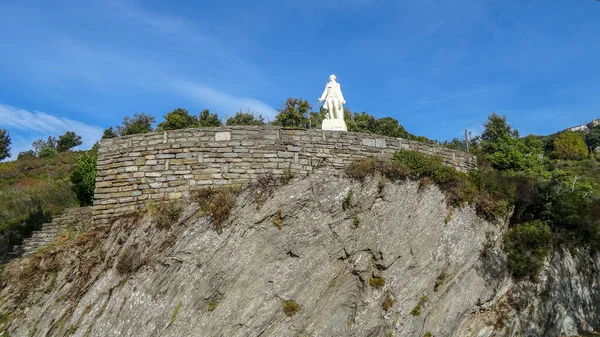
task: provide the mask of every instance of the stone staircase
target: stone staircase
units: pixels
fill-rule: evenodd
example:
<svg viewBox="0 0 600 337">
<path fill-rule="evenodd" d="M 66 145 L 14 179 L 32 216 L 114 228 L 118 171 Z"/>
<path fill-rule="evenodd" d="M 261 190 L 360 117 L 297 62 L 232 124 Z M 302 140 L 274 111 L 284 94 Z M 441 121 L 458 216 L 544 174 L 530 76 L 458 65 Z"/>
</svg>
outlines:
<svg viewBox="0 0 600 337">
<path fill-rule="evenodd" d="M 26 256 L 33 253 L 40 248 L 54 242 L 62 232 L 69 231 L 83 231 L 91 225 L 92 219 L 92 207 L 78 207 L 66 209 L 61 215 L 54 217 L 52 222 L 50 223 L 43 224 L 41 229 L 34 232 L 30 238 L 25 238 L 21 246 L 15 246 L 12 253 L 10 254 L 12 259 L 20 256 Z"/>
</svg>

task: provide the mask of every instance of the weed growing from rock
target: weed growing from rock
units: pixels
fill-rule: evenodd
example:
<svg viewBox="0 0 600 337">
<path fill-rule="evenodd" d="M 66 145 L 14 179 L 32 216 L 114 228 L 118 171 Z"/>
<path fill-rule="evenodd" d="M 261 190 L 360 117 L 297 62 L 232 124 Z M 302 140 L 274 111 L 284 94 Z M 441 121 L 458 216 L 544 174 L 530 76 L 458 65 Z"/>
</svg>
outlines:
<svg viewBox="0 0 600 337">
<path fill-rule="evenodd" d="M 174 309 L 174 310 L 172 313 L 170 321 L 170 325 L 172 325 L 174 322 L 179 312 L 183 305 L 182 301 L 180 300 Z"/>
<path fill-rule="evenodd" d="M 386 296 L 382 304 L 383 309 L 386 311 L 390 310 L 393 306 L 396 301 L 390 294 L 388 291 L 386 294 Z"/>
<path fill-rule="evenodd" d="M 211 312 L 215 310 L 217 308 L 218 304 L 217 302 L 208 302 L 208 311 Z"/>
<path fill-rule="evenodd" d="M 293 300 L 287 300 L 283 302 L 283 310 L 285 314 L 289 317 L 293 316 L 298 312 L 301 310 L 301 306 Z"/>
<path fill-rule="evenodd" d="M 385 281 L 383 278 L 379 277 L 371 277 L 369 281 L 370 286 L 377 289 L 380 288 L 381 288 L 385 285 Z"/>
<path fill-rule="evenodd" d="M 352 201 L 353 195 L 353 191 L 351 190 L 349 190 L 346 196 L 343 201 L 342 206 L 343 210 L 346 210 L 350 208 Z"/>
<path fill-rule="evenodd" d="M 279 208 L 276 213 L 275 216 L 272 221 L 275 226 L 280 230 L 281 230 L 283 226 L 283 221 L 282 210 L 283 209 Z"/>
<path fill-rule="evenodd" d="M 353 224 L 355 229 L 359 228 L 361 221 L 361 219 L 357 216 L 356 215 L 353 219 Z"/>
<path fill-rule="evenodd" d="M 174 222 L 178 220 L 180 216 L 183 211 L 183 207 L 179 203 L 171 202 L 163 202 L 156 205 L 153 209 L 153 216 L 155 225 L 157 229 L 163 230 L 170 229 Z"/>
<path fill-rule="evenodd" d="M 418 305 L 414 307 L 410 314 L 413 316 L 420 316 L 421 312 L 421 308 L 422 308 L 421 304 L 416 304 Z"/>
<path fill-rule="evenodd" d="M 207 188 L 196 191 L 194 196 L 200 205 L 201 209 L 212 217 L 213 222 L 216 229 L 220 231 L 223 227 L 223 224 L 228 218 L 236 203 L 236 194 L 232 188 L 221 188 L 217 189 Z"/>
</svg>

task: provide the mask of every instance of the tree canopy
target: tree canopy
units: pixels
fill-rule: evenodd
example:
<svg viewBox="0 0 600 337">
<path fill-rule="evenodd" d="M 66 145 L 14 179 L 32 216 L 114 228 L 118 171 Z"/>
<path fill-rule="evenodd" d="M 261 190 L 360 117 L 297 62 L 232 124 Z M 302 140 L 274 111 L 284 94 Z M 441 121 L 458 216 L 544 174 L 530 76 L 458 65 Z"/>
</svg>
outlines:
<svg viewBox="0 0 600 337">
<path fill-rule="evenodd" d="M 153 131 L 153 127 L 152 127 L 155 122 L 155 117 L 151 116 L 144 113 L 135 113 L 133 117 L 124 117 L 122 122 L 122 126 L 117 126 L 117 134 L 121 136 L 128 135 L 146 133 Z"/>
<path fill-rule="evenodd" d="M 187 110 L 182 108 L 178 108 L 164 115 L 164 121 L 157 125 L 157 130 L 168 130 L 181 129 L 195 127 L 199 126 L 198 117 L 189 114 Z"/>
<path fill-rule="evenodd" d="M 5 129 L 0 129 L 0 160 L 2 160 L 11 156 L 10 152 L 11 138 L 7 130 Z"/>
<path fill-rule="evenodd" d="M 312 107 L 307 100 L 304 100 L 300 98 L 293 98 L 289 97 L 280 109 L 273 122 L 273 125 L 277 125 L 285 127 L 308 128 L 310 125 L 309 118 Z"/>
<path fill-rule="evenodd" d="M 577 160 L 582 159 L 588 154 L 588 150 L 586 144 L 582 135 L 578 133 L 574 132 L 567 131 L 559 134 L 556 139 L 554 143 L 554 154 L 556 158 L 560 159 L 573 160 Z"/>
<path fill-rule="evenodd" d="M 259 113 L 256 117 L 254 113 L 248 112 L 244 112 L 240 111 L 236 112 L 235 116 L 228 118 L 225 125 L 265 125 L 264 118 Z"/>
<path fill-rule="evenodd" d="M 63 152 L 71 149 L 82 144 L 81 136 L 77 135 L 74 131 L 68 131 L 63 134 L 63 135 L 59 136 L 59 138 L 56 144 L 56 150 L 59 152 Z"/>
<path fill-rule="evenodd" d="M 210 113 L 209 109 L 205 109 L 200 112 L 198 122 L 199 127 L 217 127 L 222 126 L 222 122 L 221 121 L 216 113 Z"/>
</svg>

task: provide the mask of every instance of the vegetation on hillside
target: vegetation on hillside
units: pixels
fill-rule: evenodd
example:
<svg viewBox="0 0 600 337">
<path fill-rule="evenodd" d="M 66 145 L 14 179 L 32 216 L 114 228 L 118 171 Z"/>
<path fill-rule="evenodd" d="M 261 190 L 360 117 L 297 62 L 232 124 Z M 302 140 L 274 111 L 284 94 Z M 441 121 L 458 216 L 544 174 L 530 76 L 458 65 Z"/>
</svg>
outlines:
<svg viewBox="0 0 600 337">
<path fill-rule="evenodd" d="M 69 152 L 62 152 L 54 156 L 38 158 L 34 156 L 21 158 L 15 161 L 0 163 L 0 257 L 5 256 L 7 252 L 11 251 L 14 245 L 20 244 L 25 237 L 29 237 L 33 231 L 39 229 L 43 223 L 51 221 L 53 215 L 61 213 L 64 208 L 75 205 L 75 196 L 71 188 L 70 175 L 76 165 L 77 153 Z"/>
<path fill-rule="evenodd" d="M 7 130 L 5 129 L 0 129 L 0 161 L 10 157 L 11 156 L 10 151 L 11 139 L 9 134 Z"/>
</svg>

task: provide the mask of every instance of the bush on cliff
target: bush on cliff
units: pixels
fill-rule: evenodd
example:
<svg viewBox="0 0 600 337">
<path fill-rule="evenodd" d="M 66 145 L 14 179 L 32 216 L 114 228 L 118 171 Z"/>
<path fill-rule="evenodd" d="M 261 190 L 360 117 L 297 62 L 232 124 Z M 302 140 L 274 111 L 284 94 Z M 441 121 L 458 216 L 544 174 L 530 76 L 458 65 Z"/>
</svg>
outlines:
<svg viewBox="0 0 600 337">
<path fill-rule="evenodd" d="M 79 155 L 77 159 L 77 165 L 71 177 L 73 191 L 76 195 L 78 201 L 81 206 L 91 205 L 93 203 L 95 186 L 96 174 L 97 154 L 95 153 L 86 152 Z"/>
<path fill-rule="evenodd" d="M 508 264 L 508 268 L 512 275 L 517 278 L 530 277 L 535 277 L 543 265 L 544 260 L 550 251 L 553 238 L 552 232 L 546 223 L 538 221 L 531 222 L 520 224 L 509 230 L 505 237 L 505 251 L 507 252 Z"/>
</svg>

